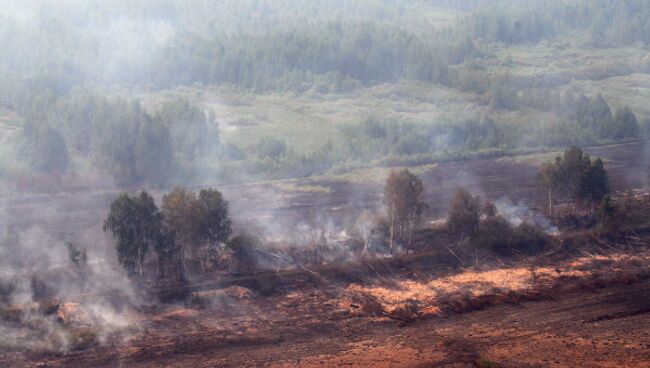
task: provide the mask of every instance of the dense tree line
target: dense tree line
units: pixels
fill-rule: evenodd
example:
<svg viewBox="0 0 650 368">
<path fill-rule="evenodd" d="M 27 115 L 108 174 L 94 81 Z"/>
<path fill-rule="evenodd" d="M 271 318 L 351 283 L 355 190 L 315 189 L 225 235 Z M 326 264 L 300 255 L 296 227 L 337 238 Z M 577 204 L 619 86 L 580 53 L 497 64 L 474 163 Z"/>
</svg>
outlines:
<svg viewBox="0 0 650 368">
<path fill-rule="evenodd" d="M 559 0 L 523 2 L 515 0 L 475 0 L 477 1 L 462 1 L 464 10 L 469 10 L 473 13 L 464 20 L 465 28 L 474 38 L 480 38 L 494 42 L 513 43 L 535 42 L 560 34 L 574 33 L 581 31 L 587 34 L 587 41 L 595 46 L 609 46 L 650 41 L 650 5 L 645 0 L 622 0 L 618 1 L 600 0 Z M 460 2 L 442 0 L 432 2 L 450 6 Z"/>
<path fill-rule="evenodd" d="M 447 80 L 447 65 L 460 63 L 481 53 L 468 38 L 446 40 L 442 38 L 425 39 L 397 28 L 369 23 L 356 24 L 328 23 L 314 26 L 305 26 L 264 34 L 212 35 L 208 37 L 187 33 L 180 35 L 155 55 L 156 64 L 150 66 L 154 83 L 164 86 L 197 82 L 215 84 L 228 83 L 246 88 L 303 90 L 318 82 L 329 91 L 336 92 L 355 85 L 351 81 L 367 85 L 406 79 L 410 79 L 441 83 Z"/>
<path fill-rule="evenodd" d="M 40 171 L 57 173 L 64 172 L 68 167 L 70 154 L 74 154 L 88 159 L 94 164 L 111 172 L 118 184 L 148 183 L 153 185 L 164 186 L 180 165 L 190 163 L 199 157 L 210 157 L 216 153 L 220 145 L 218 125 L 213 114 L 207 113 L 184 100 L 177 99 L 164 103 L 158 112 L 146 112 L 139 102 L 116 98 L 109 98 L 94 92 L 80 90 L 69 97 L 45 104 L 37 100 L 23 112 L 26 116 L 22 137 L 26 154 L 34 168 Z"/>
</svg>

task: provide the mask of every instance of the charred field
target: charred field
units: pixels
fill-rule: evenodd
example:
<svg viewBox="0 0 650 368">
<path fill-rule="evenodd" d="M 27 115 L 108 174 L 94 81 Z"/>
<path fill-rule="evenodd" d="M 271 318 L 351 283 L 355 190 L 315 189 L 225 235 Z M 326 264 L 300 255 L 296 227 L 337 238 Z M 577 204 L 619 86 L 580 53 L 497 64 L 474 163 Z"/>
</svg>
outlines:
<svg viewBox="0 0 650 368">
<path fill-rule="evenodd" d="M 612 361 L 624 366 L 644 366 L 647 362 L 650 277 L 650 251 L 647 246 L 622 245 L 616 250 L 598 248 L 582 249 L 587 255 L 558 253 L 506 264 L 488 264 L 464 268 L 440 254 L 416 257 L 398 257 L 386 261 L 309 270 L 239 275 L 217 285 L 197 287 L 187 303 L 143 306 L 128 317 L 140 326 L 129 339 L 100 344 L 80 344 L 64 354 L 17 351 L 3 354 L 2 363 L 8 366 L 88 366 L 101 367 L 124 366 L 289 366 L 482 366 L 491 362 L 506 367 L 596 365 Z M 260 288 L 260 279 L 274 283 L 273 293 Z M 77 311 L 61 305 L 59 314 L 69 313 L 73 321 Z"/>
<path fill-rule="evenodd" d="M 569 228 L 554 236 L 550 247 L 539 255 L 500 256 L 468 246 L 446 246 L 446 239 L 433 241 L 425 230 L 416 235 L 417 253 L 357 260 L 325 255 L 326 263 L 310 264 L 313 248 L 294 253 L 276 241 L 268 253 L 295 261 L 289 266 L 280 261 L 268 270 L 215 272 L 193 280 L 190 286 L 144 284 L 136 287 L 150 290 L 136 298 L 117 289 L 67 295 L 35 305 L 18 305 L 1 310 L 6 340 L 24 341 L 19 328 L 32 314 L 45 314 L 31 323 L 51 323 L 66 333 L 65 348 L 51 343 L 41 346 L 5 343 L 0 359 L 1 366 L 90 366 L 94 367 L 221 366 L 345 366 L 462 367 L 601 366 L 644 366 L 649 360 L 650 232 L 643 228 L 596 238 L 590 231 Z M 333 228 L 365 209 L 381 206 L 381 186 L 375 183 L 312 178 L 298 185 L 330 186 L 328 192 L 307 192 L 264 183 L 223 190 L 231 199 L 236 226 L 260 225 L 256 219 L 269 217 L 285 224 L 329 219 Z M 482 195 L 495 202 L 506 195 L 511 203 L 524 202 L 532 207 L 544 205 L 534 178 L 536 155 L 440 163 L 422 174 L 427 191 L 428 215 L 432 220 L 441 216 L 455 186 L 483 188 Z M 50 208 L 53 202 L 66 211 L 65 219 L 50 224 L 52 231 L 73 232 L 63 224 L 78 220 L 90 229 L 101 226 L 102 211 L 112 196 L 110 192 L 79 194 L 90 200 L 65 203 L 69 196 L 44 194 L 3 199 L 5 214 L 18 207 L 21 214 L 40 215 L 39 206 Z M 645 192 L 642 180 L 633 181 L 645 167 L 644 160 L 630 160 L 646 150 L 643 142 L 593 147 L 586 150 L 607 160 L 613 192 Z M 90 300 L 113 306 L 107 312 L 120 322 L 97 317 L 104 309 L 87 309 Z M 50 277 L 66 280 L 55 267 Z M 162 294 L 168 302 L 155 301 Z M 270 202 L 264 198 L 281 198 Z"/>
</svg>

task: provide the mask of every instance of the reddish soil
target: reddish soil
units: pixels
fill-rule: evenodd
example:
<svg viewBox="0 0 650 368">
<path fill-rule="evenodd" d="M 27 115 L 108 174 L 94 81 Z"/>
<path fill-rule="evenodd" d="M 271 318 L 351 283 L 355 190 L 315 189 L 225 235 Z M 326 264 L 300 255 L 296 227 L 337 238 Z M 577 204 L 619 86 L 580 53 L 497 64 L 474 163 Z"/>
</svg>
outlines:
<svg viewBox="0 0 650 368">
<path fill-rule="evenodd" d="M 576 291 L 555 300 L 522 303 L 518 305 L 498 305 L 484 310 L 441 318 L 423 319 L 404 326 L 390 319 L 360 318 L 319 320 L 318 316 L 302 315 L 271 326 L 259 328 L 248 326 L 244 319 L 234 323 L 236 329 L 228 331 L 226 325 L 206 328 L 205 323 L 211 319 L 202 312 L 177 312 L 161 316 L 145 337 L 125 346 L 116 346 L 69 354 L 67 356 L 3 360 L 5 366 L 90 367 L 253 367 L 264 366 L 287 367 L 291 366 L 310 367 L 357 366 L 374 367 L 480 367 L 482 363 L 495 362 L 504 367 L 650 367 L 650 281 L 590 291 Z"/>
<path fill-rule="evenodd" d="M 159 305 L 130 317 L 140 330 L 129 340 L 110 340 L 102 345 L 73 350 L 66 353 L 32 353 L 16 351 L 0 353 L 0 366 L 95 367 L 225 367 L 290 366 L 313 367 L 354 366 L 379 367 L 486 367 L 491 361 L 505 367 L 650 367 L 650 250 L 645 247 L 631 253 L 615 253 L 594 257 L 583 257 L 549 266 L 539 266 L 531 275 L 530 265 L 514 263 L 506 269 L 470 269 L 438 277 L 418 279 L 399 279 L 344 283 L 323 279 L 318 286 L 295 286 L 267 298 L 240 287 L 210 291 L 211 303 L 202 307 L 179 305 Z"/>
</svg>

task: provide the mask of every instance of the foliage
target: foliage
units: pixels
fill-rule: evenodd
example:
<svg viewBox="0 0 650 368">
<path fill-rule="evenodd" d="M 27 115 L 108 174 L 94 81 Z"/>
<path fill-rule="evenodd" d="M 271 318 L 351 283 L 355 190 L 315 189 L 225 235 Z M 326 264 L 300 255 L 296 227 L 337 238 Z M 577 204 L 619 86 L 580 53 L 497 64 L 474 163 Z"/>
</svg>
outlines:
<svg viewBox="0 0 650 368">
<path fill-rule="evenodd" d="M 121 99 L 108 99 L 90 91 L 76 91 L 70 97 L 53 104 L 46 104 L 39 100 L 25 107 L 24 113 L 28 116 L 23 133 L 32 162 L 37 170 L 49 172 L 63 172 L 69 166 L 68 143 L 70 143 L 74 153 L 78 153 L 104 169 L 111 170 L 118 184 L 148 183 L 163 186 L 167 181 L 175 167 L 174 152 L 169 130 L 159 117 L 153 116 L 144 111 L 138 102 L 131 102 Z"/>
<path fill-rule="evenodd" d="M 480 223 L 479 229 L 471 241 L 474 246 L 496 252 L 498 254 L 508 256 L 516 252 L 520 252 L 528 254 L 534 254 L 539 252 L 546 248 L 549 243 L 549 238 L 543 230 L 536 226 L 525 222 L 513 228 L 502 216 L 495 216 L 486 219 Z"/>
<path fill-rule="evenodd" d="M 163 196 L 162 203 L 162 209 L 164 216 L 165 226 L 173 237 L 178 247 L 179 253 L 179 271 L 182 278 L 185 273 L 186 265 L 186 257 L 188 253 L 193 256 L 197 254 L 200 242 L 201 220 L 201 205 L 197 199 L 195 193 L 176 186 L 173 191 Z"/>
<path fill-rule="evenodd" d="M 0 104 L 24 118 L 24 156 L 34 170 L 54 173 L 90 166 L 111 172 L 119 186 L 143 185 L 196 184 L 198 174 L 227 181 L 300 177 L 367 163 L 403 163 L 479 156 L 532 148 L 577 146 L 639 137 L 639 118 L 628 107 L 611 105 L 601 95 L 575 96 L 575 87 L 557 88 L 574 80 L 599 80 L 607 77 L 645 71 L 641 62 L 601 62 L 570 70 L 551 62 L 548 70 L 528 72 L 528 61 L 501 60 L 502 51 L 516 55 L 526 48 L 520 44 L 540 44 L 540 49 L 584 48 L 629 45 L 650 40 L 649 6 L 642 0 L 607 1 L 565 0 L 526 2 L 511 0 L 430 1 L 413 3 L 390 0 L 349 2 L 345 0 L 321 1 L 299 0 L 197 2 L 190 6 L 179 0 L 142 0 L 135 9 L 124 0 L 103 4 L 95 2 L 81 5 L 67 0 L 42 5 L 29 21 L 5 15 L 0 23 L 0 38 L 5 46 L 0 52 Z M 215 105 L 202 94 L 216 85 L 245 94 L 263 91 L 284 91 L 322 99 L 333 93 L 354 96 L 357 88 L 404 82 L 426 89 L 425 101 L 438 96 L 438 90 L 468 97 L 477 108 L 473 118 L 455 117 L 403 119 L 403 105 L 396 108 L 392 117 L 345 120 L 347 127 L 333 133 L 329 143 L 300 151 L 273 126 L 259 142 L 238 145 L 222 140 L 214 114 L 207 111 Z M 169 88 L 185 97 L 139 103 L 118 97 L 128 94 L 140 96 L 169 94 L 160 88 Z M 428 17 L 428 13 L 450 8 L 462 10 L 462 17 L 450 16 L 444 28 Z M 184 93 L 189 85 L 195 87 L 196 95 Z"/>
<path fill-rule="evenodd" d="M 163 196 L 162 207 L 164 219 L 165 229 L 178 247 L 179 253 L 178 265 L 181 276 L 185 274 L 187 256 L 200 264 L 202 271 L 206 272 L 208 256 L 209 251 L 227 241 L 232 232 L 228 209 L 228 203 L 219 191 L 212 189 L 202 189 L 198 194 L 177 186 L 173 191 Z"/>
<path fill-rule="evenodd" d="M 228 202 L 224 199 L 222 194 L 218 190 L 212 189 L 202 189 L 199 193 L 198 199 L 201 206 L 202 217 L 200 235 L 205 243 L 212 245 L 223 243 L 229 238 L 232 232 L 231 225 L 231 221 L 229 217 L 229 207 Z"/>
<path fill-rule="evenodd" d="M 640 128 L 635 115 L 627 106 L 622 108 L 618 108 L 615 113 L 613 119 L 614 128 L 614 132 L 611 136 L 616 139 L 629 138 L 634 137 L 638 137 L 639 131 Z"/>
<path fill-rule="evenodd" d="M 406 169 L 399 171 L 392 171 L 387 178 L 384 193 L 384 203 L 387 207 L 388 217 L 388 221 L 390 224 L 390 251 L 393 252 L 393 242 L 396 240 L 401 244 L 409 248 L 411 244 L 414 229 L 420 224 L 422 212 L 425 208 L 424 199 L 424 189 L 422 180 Z"/>
<path fill-rule="evenodd" d="M 233 254 L 239 264 L 240 269 L 249 269 L 255 265 L 255 250 L 260 247 L 261 243 L 259 239 L 249 234 L 240 234 L 231 238 L 226 244 L 226 248 L 232 251 Z"/>
<path fill-rule="evenodd" d="M 554 161 L 545 163 L 540 167 L 538 177 L 539 182 L 544 186 L 549 193 L 549 207 L 552 207 L 552 193 L 557 193 L 559 196 L 569 198 L 575 205 L 577 209 L 580 205 L 591 204 L 598 204 L 609 193 L 609 180 L 601 158 L 592 159 L 580 149 L 574 146 L 570 149 L 565 151 L 563 157 L 557 157 Z"/>
<path fill-rule="evenodd" d="M 163 86 L 200 82 L 213 84 L 228 83 L 255 90 L 282 89 L 304 92 L 309 84 L 320 83 L 321 90 L 334 92 L 349 89 L 343 85 L 355 80 L 366 86 L 399 79 L 413 79 L 434 82 L 444 82 L 446 78 L 446 63 L 460 63 L 466 58 L 480 53 L 470 39 L 465 38 L 446 40 L 441 37 L 427 40 L 399 29 L 372 23 L 356 23 L 328 22 L 320 24 L 296 26 L 263 34 L 244 34 L 227 35 L 218 33 L 207 36 L 194 33 L 183 33 L 167 46 L 157 50 L 155 57 L 157 63 L 151 66 L 154 83 Z"/>
<path fill-rule="evenodd" d="M 200 109 L 196 106 L 183 99 L 176 99 L 164 104 L 157 115 L 160 121 L 167 127 L 173 143 L 173 151 L 182 159 L 191 161 L 210 152 L 214 152 L 219 145 L 220 141 L 218 126 L 213 115 L 208 116 Z"/>
<path fill-rule="evenodd" d="M 143 191 L 138 195 L 131 196 L 125 193 L 121 195 L 111 203 L 109 215 L 104 223 L 104 231 L 111 231 L 116 242 L 116 248 L 118 260 L 131 276 L 137 275 L 142 276 L 142 268 L 147 251 L 151 248 L 160 249 L 159 245 L 162 240 L 162 215 L 151 196 L 147 192 Z"/>
<path fill-rule="evenodd" d="M 461 236 L 473 236 L 478 229 L 481 209 L 479 196 L 472 196 L 465 188 L 458 188 L 454 194 L 450 204 L 447 225 L 451 232 Z"/>
</svg>

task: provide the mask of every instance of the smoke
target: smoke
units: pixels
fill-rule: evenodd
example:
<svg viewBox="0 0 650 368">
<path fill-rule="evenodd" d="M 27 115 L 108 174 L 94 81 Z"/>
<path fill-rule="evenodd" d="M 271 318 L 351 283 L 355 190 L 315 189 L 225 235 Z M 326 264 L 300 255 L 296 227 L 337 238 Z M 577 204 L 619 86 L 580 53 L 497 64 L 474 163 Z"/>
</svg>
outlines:
<svg viewBox="0 0 650 368">
<path fill-rule="evenodd" d="M 560 233 L 558 227 L 554 226 L 550 220 L 542 214 L 533 210 L 522 201 L 514 203 L 508 198 L 502 198 L 494 202 L 495 206 L 497 209 L 498 214 L 505 218 L 512 226 L 518 226 L 525 222 L 538 226 L 544 230 L 547 233 L 551 235 L 556 235 Z"/>
<path fill-rule="evenodd" d="M 116 261 L 114 255 L 110 256 L 103 251 L 107 243 L 96 229 L 74 229 L 74 236 L 66 231 L 51 231 L 47 225 L 60 224 L 57 220 L 61 217 L 61 205 L 39 208 L 38 221 L 32 222 L 29 215 L 21 214 L 12 218 L 5 213 L 0 216 L 4 228 L 0 230 L 0 250 L 1 254 L 0 277 L 2 296 L 0 303 L 1 333 L 0 348 L 19 348 L 37 352 L 42 351 L 65 353 L 72 350 L 119 339 L 127 339 L 138 334 L 140 329 L 133 309 L 144 303 Z M 86 254 L 77 265 L 70 259 L 68 241 L 74 241 L 74 246 Z M 67 223 L 65 228 L 71 231 L 75 223 Z"/>
</svg>

